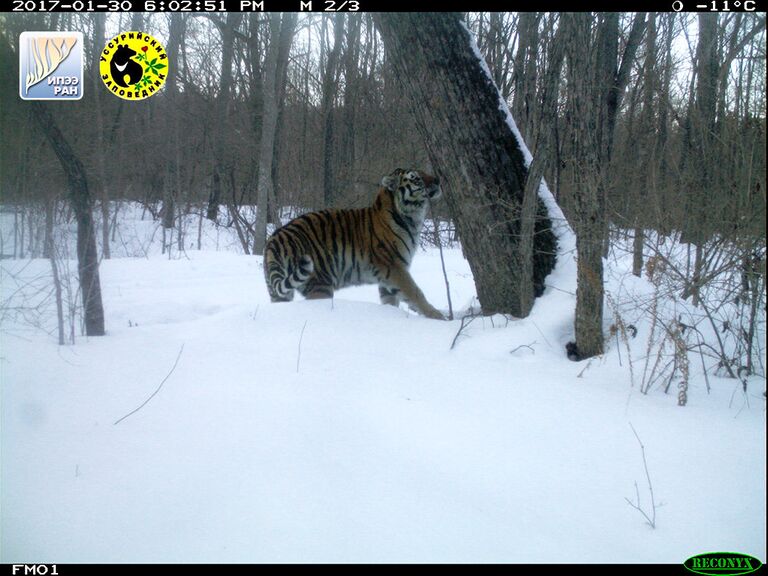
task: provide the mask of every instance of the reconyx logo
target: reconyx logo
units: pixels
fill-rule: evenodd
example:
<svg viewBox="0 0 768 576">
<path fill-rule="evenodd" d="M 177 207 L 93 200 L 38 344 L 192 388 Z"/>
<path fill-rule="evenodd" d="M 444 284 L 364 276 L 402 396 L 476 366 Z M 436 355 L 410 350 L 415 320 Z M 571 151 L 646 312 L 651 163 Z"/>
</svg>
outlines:
<svg viewBox="0 0 768 576">
<path fill-rule="evenodd" d="M 22 32 L 19 41 L 20 74 L 19 93 L 21 98 L 27 100 L 78 100 L 82 98 L 83 78 L 83 36 L 81 32 L 47 32 Z"/>
<path fill-rule="evenodd" d="M 168 64 L 166 52 L 162 44 L 146 33 L 130 31 L 121 33 L 108 42 L 101 54 L 99 65 L 101 77 L 106 87 L 115 95 L 126 100 L 142 100 L 156 93 L 164 85 L 168 71 Z"/>
<path fill-rule="evenodd" d="M 757 570 L 763 565 L 758 559 L 745 554 L 725 552 L 714 552 L 697 555 L 690 558 L 684 562 L 684 566 L 689 570 L 695 573 L 703 575 L 739 575 L 748 574 Z"/>
</svg>

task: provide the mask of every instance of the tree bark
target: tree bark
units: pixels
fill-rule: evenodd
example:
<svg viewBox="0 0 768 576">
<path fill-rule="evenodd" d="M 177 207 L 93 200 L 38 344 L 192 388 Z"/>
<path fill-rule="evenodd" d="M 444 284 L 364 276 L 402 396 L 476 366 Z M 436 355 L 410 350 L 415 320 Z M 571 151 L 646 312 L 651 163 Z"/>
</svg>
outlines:
<svg viewBox="0 0 768 576">
<path fill-rule="evenodd" d="M 443 184 L 444 196 L 462 239 L 462 245 L 474 276 L 478 296 L 484 313 L 509 313 L 523 318 L 528 312 L 520 282 L 520 213 L 525 183 L 528 173 L 521 148 L 509 124 L 497 88 L 486 72 L 469 32 L 455 13 L 381 13 L 374 16 L 382 36 L 391 62 L 412 109 L 416 127 L 424 140 L 432 163 Z M 554 265 L 554 237 L 548 218 L 538 219 L 534 273 L 542 282 Z M 402 122 L 392 125 L 392 130 L 412 130 L 411 124 Z M 538 250 L 546 244 L 549 250 Z"/>
</svg>

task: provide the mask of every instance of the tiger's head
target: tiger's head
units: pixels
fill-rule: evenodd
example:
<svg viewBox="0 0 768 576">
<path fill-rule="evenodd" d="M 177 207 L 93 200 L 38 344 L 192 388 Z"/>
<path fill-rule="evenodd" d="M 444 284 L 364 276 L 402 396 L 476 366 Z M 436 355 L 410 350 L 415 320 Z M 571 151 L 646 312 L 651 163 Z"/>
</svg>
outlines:
<svg viewBox="0 0 768 576">
<path fill-rule="evenodd" d="M 422 171 L 412 169 L 406 170 L 398 168 L 388 175 L 383 177 L 381 183 L 383 187 L 393 193 L 397 206 L 404 212 L 410 212 L 424 208 L 428 200 L 437 200 L 442 195 L 438 177 L 430 175 Z"/>
</svg>

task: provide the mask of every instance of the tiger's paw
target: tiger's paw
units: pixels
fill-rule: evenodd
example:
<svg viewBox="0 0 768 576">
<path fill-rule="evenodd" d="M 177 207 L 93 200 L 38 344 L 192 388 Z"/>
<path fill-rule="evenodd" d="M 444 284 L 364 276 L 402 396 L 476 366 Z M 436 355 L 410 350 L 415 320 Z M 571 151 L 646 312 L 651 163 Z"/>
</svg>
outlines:
<svg viewBox="0 0 768 576">
<path fill-rule="evenodd" d="M 424 311 L 425 316 L 432 319 L 439 320 L 446 320 L 445 316 L 440 312 L 437 310 L 433 308 L 433 309 Z"/>
</svg>

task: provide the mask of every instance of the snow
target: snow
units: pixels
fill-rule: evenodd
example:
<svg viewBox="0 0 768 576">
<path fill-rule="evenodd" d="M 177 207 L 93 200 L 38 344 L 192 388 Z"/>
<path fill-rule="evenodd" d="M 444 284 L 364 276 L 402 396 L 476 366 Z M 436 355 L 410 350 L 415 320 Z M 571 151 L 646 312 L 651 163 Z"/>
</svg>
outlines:
<svg viewBox="0 0 768 576">
<path fill-rule="evenodd" d="M 2 261 L 1 420 L 0 562 L 660 562 L 677 563 L 702 552 L 733 549 L 766 560 L 765 429 L 764 383 L 754 379 L 746 396 L 737 381 L 711 376 L 709 394 L 700 370 L 692 369 L 687 407 L 677 407 L 675 391 L 640 393 L 630 374 L 628 352 L 637 364 L 645 352 L 646 321 L 634 317 L 641 335 L 588 362 L 572 363 L 562 351 L 572 334 L 574 293 L 550 286 L 527 319 L 475 318 L 450 347 L 461 321 L 437 322 L 379 303 L 375 285 L 339 291 L 335 300 L 270 304 L 259 257 L 242 255 L 232 231 L 204 226 L 204 250 L 161 256 L 157 225 L 124 206 L 112 260 L 102 262 L 101 275 L 108 335 L 98 338 L 78 337 L 75 345 L 56 345 L 53 306 L 40 289 L 16 290 L 31 278 L 39 285 L 50 274 L 47 260 Z M 416 255 L 411 272 L 431 303 L 445 312 L 447 303 L 438 252 L 430 249 Z M 454 305 L 466 312 L 476 296 L 470 270 L 458 247 L 444 251 Z M 641 451 L 629 423 L 642 438 L 657 506 L 655 530 L 624 500 L 636 498 L 635 482 L 646 511 L 650 504 Z M 632 256 L 609 260 L 608 291 L 650 290 L 647 280 L 626 280 Z M 36 306 L 36 328 L 28 315 L 13 315 L 11 305 Z M 557 269 L 563 284 L 573 283 L 570 263 Z M 168 378 L 141 410 L 114 424 L 144 402 Z M 197 223 L 190 223 L 188 242 L 193 243 Z"/>
</svg>

